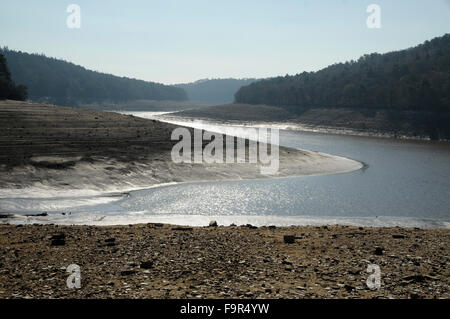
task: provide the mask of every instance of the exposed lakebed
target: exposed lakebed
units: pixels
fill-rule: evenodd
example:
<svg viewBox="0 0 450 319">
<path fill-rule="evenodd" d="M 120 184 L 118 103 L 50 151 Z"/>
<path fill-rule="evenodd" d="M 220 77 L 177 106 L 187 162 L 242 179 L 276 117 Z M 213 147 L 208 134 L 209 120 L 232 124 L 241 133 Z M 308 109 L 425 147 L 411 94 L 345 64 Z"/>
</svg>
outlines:
<svg viewBox="0 0 450 319">
<path fill-rule="evenodd" d="M 160 222 L 190 225 L 207 225 L 212 218 L 220 224 L 297 225 L 345 224 L 371 226 L 438 227 L 450 227 L 450 142 L 413 141 L 382 138 L 338 135 L 288 130 L 280 130 L 280 145 L 332 154 L 350 158 L 367 164 L 363 169 L 348 173 L 317 176 L 309 176 L 255 180 L 226 181 L 177 184 L 133 191 L 122 196 L 82 196 L 18 198 L 1 199 L 10 212 L 48 211 L 49 217 L 21 217 L 14 219 L 20 223 L 49 222 L 68 224 L 126 224 L 146 222 Z M 200 122 L 180 121 L 176 123 L 219 132 L 224 129 L 223 125 Z M 153 117 L 147 113 L 135 113 L 136 116 Z"/>
</svg>

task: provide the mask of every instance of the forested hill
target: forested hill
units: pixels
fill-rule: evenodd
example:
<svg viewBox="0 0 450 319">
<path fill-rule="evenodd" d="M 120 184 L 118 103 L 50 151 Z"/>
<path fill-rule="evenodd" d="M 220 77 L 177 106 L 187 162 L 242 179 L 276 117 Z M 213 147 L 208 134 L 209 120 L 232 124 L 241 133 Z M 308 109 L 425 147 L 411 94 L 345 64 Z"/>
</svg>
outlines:
<svg viewBox="0 0 450 319">
<path fill-rule="evenodd" d="M 167 100 L 182 101 L 187 99 L 186 91 L 176 87 L 106 74 L 89 70 L 69 62 L 36 54 L 30 54 L 5 48 L 0 48 L 0 53 L 6 57 L 13 80 L 17 83 L 24 84 L 28 89 L 29 99 L 34 101 L 74 106 L 81 104 L 108 102 L 122 102 L 132 100 Z"/>
<path fill-rule="evenodd" d="M 256 79 L 234 79 L 231 78 L 227 79 L 205 79 L 190 83 L 182 84 L 176 84 L 175 86 L 183 89 L 187 92 L 189 100 L 204 102 L 212 104 L 224 104 L 233 102 L 235 93 L 242 87 L 256 81 Z"/>
<path fill-rule="evenodd" d="M 300 113 L 309 108 L 353 108 L 428 111 L 450 111 L 450 33 L 412 48 L 384 54 L 375 53 L 363 56 L 357 61 L 335 64 L 316 72 L 306 72 L 292 76 L 278 77 L 253 83 L 240 89 L 235 96 L 236 103 L 262 104 L 280 106 L 294 113 Z"/>
</svg>

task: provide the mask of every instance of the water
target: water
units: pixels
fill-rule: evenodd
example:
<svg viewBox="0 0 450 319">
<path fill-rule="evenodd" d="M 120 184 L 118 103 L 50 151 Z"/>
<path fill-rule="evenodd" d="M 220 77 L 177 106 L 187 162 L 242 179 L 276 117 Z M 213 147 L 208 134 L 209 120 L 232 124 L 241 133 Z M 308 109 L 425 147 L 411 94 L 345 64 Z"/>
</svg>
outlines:
<svg viewBox="0 0 450 319">
<path fill-rule="evenodd" d="M 213 218 L 221 224 L 292 225 L 300 225 L 344 224 L 372 226 L 445 227 L 450 227 L 450 143 L 441 142 L 409 141 L 380 138 L 347 136 L 296 131 L 280 131 L 280 145 L 323 152 L 347 157 L 366 163 L 365 169 L 349 173 L 321 176 L 299 177 L 227 182 L 216 182 L 181 184 L 135 191 L 125 198 L 109 200 L 93 205 L 86 202 L 83 206 L 78 202 L 71 207 L 72 216 L 52 215 L 52 221 L 61 223 L 124 224 L 139 222 L 164 222 L 191 225 L 206 225 Z M 194 126 L 216 131 L 223 131 L 223 126 L 198 122 Z M 21 218 L 22 222 L 45 222 L 46 218 Z M 39 198 L 35 199 L 33 205 L 43 205 Z M 145 117 L 152 117 L 147 112 Z"/>
</svg>

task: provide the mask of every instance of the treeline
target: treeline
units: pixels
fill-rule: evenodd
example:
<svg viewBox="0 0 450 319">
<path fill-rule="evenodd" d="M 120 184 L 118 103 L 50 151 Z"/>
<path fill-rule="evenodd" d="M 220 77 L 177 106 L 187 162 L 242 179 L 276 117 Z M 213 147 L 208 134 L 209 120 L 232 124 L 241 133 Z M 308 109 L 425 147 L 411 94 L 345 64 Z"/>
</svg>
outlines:
<svg viewBox="0 0 450 319">
<path fill-rule="evenodd" d="M 183 89 L 187 92 L 189 100 L 194 101 L 205 102 L 214 105 L 233 103 L 235 93 L 243 86 L 253 83 L 257 79 L 237 79 L 229 78 L 227 79 L 203 79 L 195 82 L 182 84 L 176 84 L 175 86 Z"/>
<path fill-rule="evenodd" d="M 376 53 L 363 56 L 357 61 L 335 64 L 316 72 L 305 72 L 292 76 L 279 77 L 260 81 L 241 88 L 235 95 L 235 103 L 262 104 L 280 106 L 294 113 L 300 113 L 309 108 L 354 108 L 444 112 L 450 111 L 450 33 L 440 37 L 426 42 L 416 47 L 405 50 L 383 54 Z"/>
<path fill-rule="evenodd" d="M 12 80 L 10 71 L 8 67 L 6 59 L 4 55 L 0 53 L 0 100 L 4 99 L 19 100 L 27 100 L 27 88 L 23 85 L 16 85 Z"/>
<path fill-rule="evenodd" d="M 99 103 L 104 102 L 119 103 L 132 100 L 167 100 L 182 101 L 187 100 L 186 92 L 181 88 L 150 82 L 111 75 L 89 70 L 69 62 L 47 57 L 42 54 L 30 54 L 5 48 L 0 48 L 0 53 L 6 56 L 14 82 L 25 84 L 28 88 L 29 99 L 34 101 L 64 105 L 75 106 L 79 104 Z"/>
</svg>

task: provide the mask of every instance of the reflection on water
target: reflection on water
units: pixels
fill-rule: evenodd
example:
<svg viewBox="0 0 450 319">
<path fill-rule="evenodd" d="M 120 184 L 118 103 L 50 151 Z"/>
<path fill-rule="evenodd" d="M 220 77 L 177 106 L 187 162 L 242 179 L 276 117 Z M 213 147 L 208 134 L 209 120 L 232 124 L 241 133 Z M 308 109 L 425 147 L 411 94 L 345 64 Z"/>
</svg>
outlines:
<svg viewBox="0 0 450 319">
<path fill-rule="evenodd" d="M 448 227 L 450 218 L 450 143 L 418 141 L 405 141 L 377 138 L 346 136 L 294 131 L 280 131 L 280 145 L 318 151 L 347 157 L 364 162 L 364 169 L 349 173 L 323 176 L 299 177 L 246 181 L 182 184 L 132 192 L 130 196 L 112 203 L 108 202 L 92 206 L 75 206 L 71 208 L 74 217 L 59 216 L 61 222 L 86 223 L 124 223 L 157 221 L 205 226 L 213 216 L 219 223 L 232 223 L 277 224 L 281 225 L 334 223 L 377 226 L 391 225 L 427 227 Z M 219 125 L 208 125 L 209 130 L 221 131 Z"/>
</svg>

